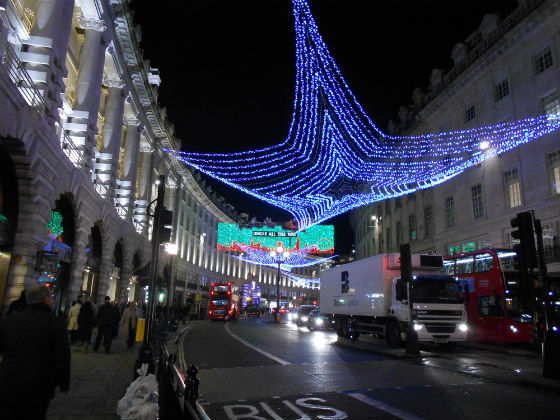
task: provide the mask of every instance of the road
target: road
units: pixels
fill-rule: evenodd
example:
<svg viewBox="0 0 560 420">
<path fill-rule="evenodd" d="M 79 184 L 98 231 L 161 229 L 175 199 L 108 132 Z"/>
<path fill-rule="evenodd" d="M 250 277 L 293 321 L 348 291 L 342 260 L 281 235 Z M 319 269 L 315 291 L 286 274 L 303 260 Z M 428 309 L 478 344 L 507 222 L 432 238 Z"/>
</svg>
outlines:
<svg viewBox="0 0 560 420">
<path fill-rule="evenodd" d="M 275 324 L 270 317 L 251 317 L 228 323 L 204 321 L 196 324 L 185 333 L 181 346 L 183 363 L 199 365 L 199 401 L 211 419 L 270 419 L 274 420 L 351 419 L 556 419 L 560 405 L 560 386 L 538 386 L 519 379 L 521 372 L 538 369 L 538 356 L 526 353 L 512 354 L 462 347 L 451 351 L 427 347 L 419 357 L 402 357 L 403 350 L 385 347 L 386 351 L 378 352 L 367 351 L 367 339 L 356 344 L 338 341 L 335 333 L 330 331 L 312 331 L 287 323 Z"/>
</svg>

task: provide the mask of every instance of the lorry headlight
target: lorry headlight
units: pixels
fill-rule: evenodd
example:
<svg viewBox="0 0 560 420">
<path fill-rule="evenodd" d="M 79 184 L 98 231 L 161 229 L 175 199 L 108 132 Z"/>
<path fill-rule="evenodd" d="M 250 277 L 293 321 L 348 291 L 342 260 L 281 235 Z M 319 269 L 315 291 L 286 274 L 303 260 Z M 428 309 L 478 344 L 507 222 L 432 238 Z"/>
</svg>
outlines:
<svg viewBox="0 0 560 420">
<path fill-rule="evenodd" d="M 306 316 L 302 316 L 301 319 L 302 322 L 306 322 L 308 321 L 308 317 Z"/>
<path fill-rule="evenodd" d="M 415 331 L 419 331 L 423 328 L 423 324 L 414 323 L 413 327 Z"/>
<path fill-rule="evenodd" d="M 460 323 L 458 327 L 460 331 L 465 332 L 469 329 L 468 328 L 467 324 L 463 323 L 461 325 Z"/>
<path fill-rule="evenodd" d="M 315 322 L 318 325 L 322 325 L 323 323 L 323 319 L 321 318 L 317 318 L 316 317 Z"/>
</svg>

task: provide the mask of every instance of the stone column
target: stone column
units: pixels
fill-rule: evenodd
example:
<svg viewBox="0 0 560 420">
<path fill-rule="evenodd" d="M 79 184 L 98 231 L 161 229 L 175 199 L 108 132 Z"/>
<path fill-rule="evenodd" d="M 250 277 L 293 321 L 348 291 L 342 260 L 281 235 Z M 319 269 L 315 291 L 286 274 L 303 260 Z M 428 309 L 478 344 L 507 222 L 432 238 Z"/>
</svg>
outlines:
<svg viewBox="0 0 560 420">
<path fill-rule="evenodd" d="M 98 287 L 97 298 L 96 302 L 98 305 L 104 303 L 104 298 L 108 292 L 109 286 L 110 277 L 113 267 L 113 254 L 115 247 L 116 241 L 109 238 L 106 233 L 103 238 L 102 254 L 101 259 L 101 266 L 100 270 Z M 103 227 L 105 230 L 109 229 L 108 225 Z"/>
<path fill-rule="evenodd" d="M 127 128 L 125 142 L 125 147 L 123 161 L 123 179 L 121 180 L 130 185 L 129 193 L 128 216 L 129 221 L 133 215 L 135 196 L 136 198 L 136 184 L 138 172 L 140 145 L 140 135 L 142 128 L 139 121 L 135 118 L 125 117 L 124 122 Z"/>
<path fill-rule="evenodd" d="M 146 234 L 148 231 L 148 227 L 147 208 L 149 203 L 151 183 L 152 155 L 153 150 L 148 143 L 140 142 L 140 151 L 142 154 L 142 165 L 140 171 L 140 180 L 137 173 L 137 183 L 138 187 L 136 191 L 136 199 L 134 203 L 134 220 L 137 231 Z"/>
<path fill-rule="evenodd" d="M 118 78 L 105 78 L 103 84 L 109 87 L 107 102 L 105 113 L 105 121 L 103 135 L 103 140 L 100 152 L 104 153 L 111 156 L 111 167 L 109 184 L 110 198 L 112 198 L 116 187 L 119 169 L 119 159 L 122 135 L 124 104 L 126 95 L 124 89 L 124 83 Z"/>
<path fill-rule="evenodd" d="M 58 108 L 62 107 L 62 101 L 60 93 L 65 89 L 63 79 L 68 74 L 65 63 L 73 17 L 74 0 L 40 0 L 35 13 L 35 20 L 28 40 L 23 41 L 24 45 L 22 59 L 26 64 L 26 68 L 33 80 L 44 93 L 43 97 L 47 105 L 47 118 L 51 123 L 58 119 Z"/>
<path fill-rule="evenodd" d="M 87 259 L 86 248 L 88 245 L 88 238 L 91 231 L 92 221 L 84 217 L 78 217 L 76 229 L 75 241 L 73 246 L 71 271 L 69 288 L 68 299 L 70 302 L 76 299 L 81 290 L 83 282 L 83 271 L 84 271 Z"/>
<path fill-rule="evenodd" d="M 77 83 L 77 89 L 74 107 L 74 111 L 71 115 L 72 123 L 87 124 L 85 131 L 85 145 L 86 161 L 89 163 L 94 156 L 94 149 L 96 145 L 95 137 L 97 133 L 97 117 L 100 100 L 106 45 L 103 38 L 103 34 L 106 29 L 103 22 L 99 20 L 80 18 L 79 22 L 81 27 L 85 30 L 85 41 L 81 51 L 80 60 L 80 65 Z"/>
</svg>

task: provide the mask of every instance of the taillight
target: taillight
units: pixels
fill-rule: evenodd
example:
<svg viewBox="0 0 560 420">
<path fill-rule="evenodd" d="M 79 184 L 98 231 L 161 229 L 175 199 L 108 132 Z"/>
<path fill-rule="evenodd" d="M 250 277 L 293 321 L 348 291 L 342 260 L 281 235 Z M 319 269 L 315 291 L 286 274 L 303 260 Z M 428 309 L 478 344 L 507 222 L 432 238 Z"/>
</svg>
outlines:
<svg viewBox="0 0 560 420">
<path fill-rule="evenodd" d="M 209 310 L 209 314 L 212 314 L 212 310 Z"/>
</svg>

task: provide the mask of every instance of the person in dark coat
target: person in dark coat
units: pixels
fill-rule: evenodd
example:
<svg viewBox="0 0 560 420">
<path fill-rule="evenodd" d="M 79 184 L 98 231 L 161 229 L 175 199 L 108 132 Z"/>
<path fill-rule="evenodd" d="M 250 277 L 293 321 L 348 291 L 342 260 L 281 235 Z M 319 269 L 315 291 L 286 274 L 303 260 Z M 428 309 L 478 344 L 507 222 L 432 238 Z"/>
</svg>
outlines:
<svg viewBox="0 0 560 420">
<path fill-rule="evenodd" d="M 8 308 L 6 315 L 9 315 L 15 312 L 20 312 L 25 310 L 27 306 L 26 299 L 25 290 L 22 290 L 19 298 L 11 302 Z"/>
<path fill-rule="evenodd" d="M 95 325 L 95 317 L 94 313 L 93 306 L 89 297 L 85 297 L 85 301 L 82 306 L 79 313 L 78 318 L 78 340 L 83 344 L 85 344 L 85 352 L 88 352 L 88 347 L 91 342 L 91 334 L 93 329 Z"/>
<path fill-rule="evenodd" d="M 28 306 L 25 311 L 14 313 L 0 322 L 0 354 L 4 356 L 0 368 L 0 416 L 4 419 L 45 419 L 49 403 L 54 396 L 57 386 L 63 394 L 69 390 L 70 380 L 70 365 L 71 355 L 64 321 L 51 314 L 52 297 L 49 289 L 41 285 L 28 288 L 26 295 Z"/>
<path fill-rule="evenodd" d="M 98 351 L 102 337 L 103 339 L 103 345 L 106 353 L 109 353 L 111 345 L 115 332 L 118 331 L 118 326 L 120 319 L 118 310 L 110 301 L 110 297 L 106 295 L 104 304 L 100 306 L 97 315 L 98 334 L 94 346 L 94 351 Z"/>
</svg>

